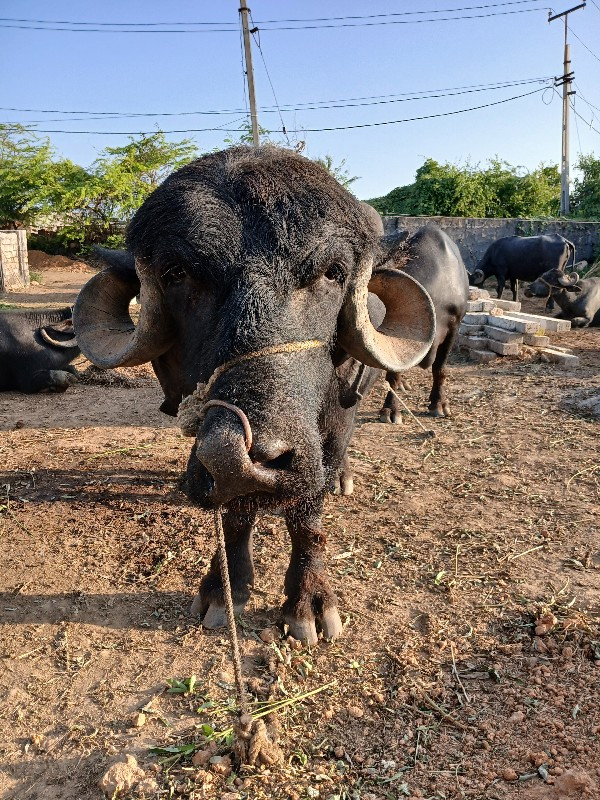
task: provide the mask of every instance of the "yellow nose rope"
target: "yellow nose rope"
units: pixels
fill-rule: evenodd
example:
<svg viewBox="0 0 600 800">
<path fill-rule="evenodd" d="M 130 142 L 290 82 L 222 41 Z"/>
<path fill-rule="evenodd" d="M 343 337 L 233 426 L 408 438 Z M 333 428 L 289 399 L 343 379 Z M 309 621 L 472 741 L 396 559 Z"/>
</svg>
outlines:
<svg viewBox="0 0 600 800">
<path fill-rule="evenodd" d="M 307 350 L 323 347 L 326 343 L 320 340 L 308 340 L 302 341 L 283 343 L 271 346 L 236 357 L 215 369 L 206 383 L 198 383 L 196 389 L 189 395 L 182 399 L 178 410 L 177 419 L 180 427 L 185 436 L 195 437 L 197 433 L 203 413 L 210 405 L 205 402 L 214 384 L 220 376 L 232 368 L 247 361 L 262 357 L 287 353 L 295 353 Z M 251 432 L 249 437 L 245 425 L 245 429 L 247 449 L 250 449 L 249 440 L 251 445 Z M 229 408 L 229 405 L 225 406 L 223 401 L 219 401 L 220 405 Z M 229 409 L 234 410 L 234 406 Z"/>
</svg>

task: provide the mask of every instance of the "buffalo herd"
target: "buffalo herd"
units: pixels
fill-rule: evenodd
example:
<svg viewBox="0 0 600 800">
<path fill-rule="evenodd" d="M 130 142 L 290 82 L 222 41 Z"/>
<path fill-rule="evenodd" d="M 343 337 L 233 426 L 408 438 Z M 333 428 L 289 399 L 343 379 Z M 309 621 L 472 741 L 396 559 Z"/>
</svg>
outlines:
<svg viewBox="0 0 600 800">
<path fill-rule="evenodd" d="M 341 186 L 323 167 L 289 150 L 268 146 L 255 149 L 242 146 L 207 155 L 174 172 L 145 201 L 129 224 L 126 251 L 101 251 L 106 266 L 82 288 L 74 308 L 48 314 L 1 313 L 0 320 L 0 390 L 64 391 L 76 378 L 71 362 L 80 352 L 102 369 L 151 363 L 165 395 L 161 410 L 175 417 L 192 400 L 198 408 L 184 484 L 191 502 L 205 509 L 221 508 L 235 609 L 242 611 L 253 589 L 252 531 L 258 511 L 282 507 L 292 544 L 284 585 L 283 617 L 292 635 L 308 644 L 340 635 L 342 625 L 324 563 L 323 500 L 329 488 L 349 494 L 353 486 L 346 453 L 359 405 L 383 370 L 390 388 L 381 413 L 382 421 L 400 421 L 401 373 L 416 365 L 433 370 L 429 412 L 436 416 L 450 416 L 444 384 L 446 362 L 467 306 L 470 286 L 495 276 L 499 298 L 507 280 L 517 298 L 517 280 L 532 282 L 525 294 L 555 301 L 574 326 L 600 325 L 600 278 L 581 279 L 572 269 L 575 259 L 573 244 L 555 234 L 532 237 L 507 237 L 493 243 L 470 276 L 454 241 L 432 224 L 412 235 L 385 235 L 380 217 Z M 216 556 L 201 583 L 193 608 L 207 628 L 226 624 L 223 589 Z M 141 295 L 139 321 L 134 325 L 128 309 L 131 299 Z"/>
</svg>

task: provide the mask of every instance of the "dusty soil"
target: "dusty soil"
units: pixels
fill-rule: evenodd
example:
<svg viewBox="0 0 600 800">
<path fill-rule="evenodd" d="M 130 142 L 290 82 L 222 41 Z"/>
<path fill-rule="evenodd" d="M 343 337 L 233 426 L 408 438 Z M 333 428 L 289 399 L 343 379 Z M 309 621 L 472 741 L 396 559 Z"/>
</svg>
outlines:
<svg viewBox="0 0 600 800">
<path fill-rule="evenodd" d="M 246 675 L 255 698 L 294 700 L 276 716 L 284 761 L 269 769 L 238 774 L 214 757 L 231 751 L 220 739 L 211 765 L 200 767 L 212 733 L 232 724 L 233 678 L 226 633 L 204 631 L 186 611 L 215 547 L 211 516 L 188 505 L 178 486 L 191 444 L 159 410 L 160 387 L 145 368 L 120 371 L 129 380 L 80 384 L 61 396 L 0 394 L 0 541 L 2 545 L 0 655 L 0 797 L 34 800 L 101 800 L 98 782 L 116 759 L 134 755 L 140 767 L 121 766 L 137 784 L 131 797 L 380 799 L 401 797 L 548 800 L 600 797 L 600 536 L 598 422 L 562 406 L 566 397 L 600 391 L 600 330 L 584 330 L 554 338 L 582 357 L 577 370 L 504 358 L 488 366 L 472 365 L 456 353 L 450 366 L 451 421 L 423 417 L 430 376 L 412 369 L 407 403 L 432 438 L 408 415 L 403 426 L 385 426 L 376 421 L 384 390 L 378 385 L 361 413 L 350 451 L 357 478 L 353 497 L 327 499 L 328 566 L 346 626 L 342 639 L 298 651 L 277 625 L 289 548 L 282 518 L 270 514 L 259 518 L 255 541 L 257 586 L 239 627 Z M 274 626 L 275 641 L 264 643 L 259 634 Z M 297 694 L 321 690 L 300 703 Z"/>
</svg>

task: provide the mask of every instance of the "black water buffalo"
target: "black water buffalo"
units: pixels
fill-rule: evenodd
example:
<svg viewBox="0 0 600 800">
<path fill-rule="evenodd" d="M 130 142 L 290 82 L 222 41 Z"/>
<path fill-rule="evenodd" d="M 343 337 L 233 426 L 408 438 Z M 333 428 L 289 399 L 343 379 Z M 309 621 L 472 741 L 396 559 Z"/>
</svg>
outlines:
<svg viewBox="0 0 600 800">
<path fill-rule="evenodd" d="M 518 281 L 533 281 L 546 271 L 556 268 L 564 268 L 569 260 L 575 261 L 575 249 L 573 243 L 558 234 L 554 233 L 528 237 L 511 236 L 498 239 L 489 246 L 476 268 L 469 276 L 470 285 L 481 286 L 492 274 L 497 280 L 497 297 L 501 298 L 507 279 L 510 283 L 514 301 L 518 300 Z"/>
<path fill-rule="evenodd" d="M 293 636 L 314 645 L 318 626 L 326 637 L 338 636 L 342 626 L 324 565 L 325 535 L 321 519 L 325 491 L 338 472 L 351 432 L 359 399 L 374 382 L 378 369 L 396 372 L 419 363 L 430 349 L 435 333 L 435 312 L 427 292 L 410 276 L 388 266 L 378 232 L 356 199 L 319 165 L 288 150 L 266 146 L 255 149 L 241 146 L 202 157 L 171 175 L 141 206 L 128 228 L 129 262 L 122 255 L 81 289 L 73 317 L 82 351 L 101 368 L 152 362 L 165 394 L 162 410 L 175 415 L 180 405 L 197 402 L 196 439 L 187 466 L 187 493 L 192 501 L 205 508 L 222 507 L 235 611 L 244 609 L 254 580 L 251 533 L 258 509 L 282 506 L 292 543 L 291 559 L 285 578 L 284 618 Z M 226 624 L 221 578 L 215 557 L 192 608 L 209 628 Z M 137 328 L 130 319 L 127 305 L 141 287 L 141 311 Z"/>
<path fill-rule="evenodd" d="M 525 289 L 525 296 L 530 297 L 551 297 L 562 310 L 556 317 L 563 319 L 570 320 L 573 327 L 600 327 L 600 277 L 581 279 L 577 272 L 566 273 L 562 270 L 556 269 L 547 272 L 542 275 Z"/>
<path fill-rule="evenodd" d="M 433 302 L 436 315 L 436 335 L 431 348 L 419 365 L 424 369 L 432 368 L 433 384 L 430 396 L 429 413 L 435 416 L 450 416 L 450 411 L 444 388 L 446 374 L 445 367 L 448 356 L 457 335 L 460 322 L 467 308 L 469 286 L 468 275 L 457 246 L 444 232 L 434 225 L 428 225 L 407 238 L 404 232 L 392 235 L 384 240 L 388 253 L 388 263 L 397 267 L 418 281 L 427 291 Z M 386 377 L 393 391 L 388 392 L 380 417 L 383 422 L 401 422 L 400 404 L 395 393 L 404 383 L 398 373 L 388 372 Z"/>
<path fill-rule="evenodd" d="M 70 307 L 59 310 L 43 312 L 7 311 L 0 313 L 0 391 L 14 390 L 26 393 L 49 392 L 63 392 L 77 380 L 76 371 L 70 364 L 80 353 L 74 333 L 71 318 L 72 311 Z"/>
</svg>

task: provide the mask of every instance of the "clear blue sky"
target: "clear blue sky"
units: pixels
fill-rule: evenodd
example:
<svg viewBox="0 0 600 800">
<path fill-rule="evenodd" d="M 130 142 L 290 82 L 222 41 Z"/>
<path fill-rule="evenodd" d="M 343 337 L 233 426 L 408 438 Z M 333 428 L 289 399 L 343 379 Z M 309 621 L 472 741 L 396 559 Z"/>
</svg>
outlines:
<svg viewBox="0 0 600 800">
<path fill-rule="evenodd" d="M 435 119 L 327 132 L 310 132 L 320 128 L 359 125 L 448 112 L 493 102 L 538 89 L 541 83 L 413 101 L 312 110 L 301 105 L 370 97 L 396 101 L 403 94 L 537 78 L 562 74 L 563 22 L 547 23 L 548 3 L 534 0 L 478 10 L 342 21 L 346 24 L 383 21 L 387 24 L 281 30 L 262 21 L 394 14 L 482 6 L 499 0 L 302 0 L 249 0 L 252 16 L 260 31 L 260 44 L 279 106 L 297 108 L 281 114 L 292 139 L 306 140 L 306 153 L 312 157 L 330 154 L 337 163 L 345 157 L 350 174 L 361 176 L 353 188 L 362 199 L 381 195 L 411 180 L 425 157 L 452 162 L 482 162 L 497 155 L 511 163 L 532 169 L 542 162 L 560 162 L 561 99 L 551 90 L 490 108 Z M 237 0 L 206 2 L 187 0 L 107 0 L 97 3 L 2 0 L 0 25 L 37 25 L 8 19 L 103 23 L 152 23 L 213 22 L 225 32 L 179 33 L 136 33 L 55 31 L 0 27 L 1 106 L 45 110 L 135 113 L 243 110 L 246 103 L 242 69 Z M 576 108 L 585 120 L 572 118 L 571 154 L 599 152 L 600 132 L 600 0 L 588 0 L 587 8 L 570 15 L 572 58 L 577 90 Z M 71 120 L 66 115 L 0 111 L 0 121 L 46 120 L 38 128 L 86 131 L 151 131 L 158 123 L 163 130 L 238 126 L 245 114 Z M 87 167 L 105 146 L 126 143 L 126 134 L 111 135 L 50 133 L 56 152 Z M 253 46 L 258 105 L 272 108 L 275 100 L 259 50 Z M 230 133 L 209 131 L 189 134 L 169 134 L 169 139 L 192 137 L 203 151 L 219 147 Z M 486 18 L 415 24 L 390 24 L 399 21 L 496 13 Z M 260 112 L 263 127 L 280 128 L 279 114 Z M 555 14 L 578 3 L 556 0 Z M 304 25 L 337 25 L 341 22 L 308 22 Z"/>
</svg>

